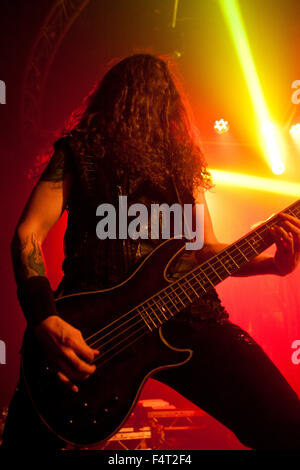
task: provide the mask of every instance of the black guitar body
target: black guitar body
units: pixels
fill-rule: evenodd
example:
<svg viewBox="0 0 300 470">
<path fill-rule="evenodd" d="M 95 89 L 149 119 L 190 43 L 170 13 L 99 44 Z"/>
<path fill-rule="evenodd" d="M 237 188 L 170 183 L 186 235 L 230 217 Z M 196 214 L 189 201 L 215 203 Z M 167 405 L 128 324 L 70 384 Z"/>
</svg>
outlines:
<svg viewBox="0 0 300 470">
<path fill-rule="evenodd" d="M 22 358 L 23 374 L 29 395 L 37 412 L 46 425 L 57 435 L 67 442 L 78 445 L 92 444 L 107 439 L 119 429 L 129 415 L 137 400 L 145 380 L 155 371 L 184 364 L 190 359 L 193 351 L 174 348 L 166 342 L 163 336 L 163 325 L 151 331 L 146 327 L 146 333 L 130 345 L 108 360 L 103 362 L 87 380 L 79 383 L 79 393 L 68 391 L 60 382 L 48 364 L 42 348 L 30 334 L 25 335 Z M 88 338 L 101 329 L 105 332 L 105 327 L 131 310 L 142 302 L 169 284 L 165 274 L 170 260 L 183 249 L 184 240 L 170 239 L 162 244 L 151 253 L 142 264 L 126 281 L 111 289 L 62 297 L 56 301 L 58 311 L 61 317 L 82 332 L 84 338 Z M 101 363 L 101 354 L 105 355 L 105 344 L 98 359 Z M 130 329 L 128 329 L 128 343 L 130 343 Z"/>
</svg>

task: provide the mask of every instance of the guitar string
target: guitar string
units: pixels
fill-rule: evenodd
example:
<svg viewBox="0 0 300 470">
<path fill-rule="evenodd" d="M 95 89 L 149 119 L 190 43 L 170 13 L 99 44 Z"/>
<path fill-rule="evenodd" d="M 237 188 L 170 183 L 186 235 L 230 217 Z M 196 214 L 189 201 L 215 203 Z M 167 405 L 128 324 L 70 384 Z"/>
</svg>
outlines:
<svg viewBox="0 0 300 470">
<path fill-rule="evenodd" d="M 199 284 L 196 279 L 196 284 L 191 284 L 192 279 L 191 281 L 187 280 L 184 283 L 185 287 L 187 286 L 188 293 L 187 298 L 192 297 L 190 298 L 196 297 L 194 296 L 199 297 L 198 295 L 190 291 L 192 287 Z M 111 339 L 109 340 L 111 341 L 115 339 L 123 333 L 124 334 L 129 330 L 139 323 L 143 321 L 143 318 L 138 315 L 136 315 L 140 317 L 137 323 L 130 326 L 130 327 L 124 330 L 116 335 Z M 245 252 L 243 252 L 247 255 L 252 254 L 252 250 L 256 251 L 251 245 L 249 246 L 248 242 L 242 242 L 244 243 L 239 246 L 242 248 L 242 246 L 246 244 L 249 251 Z M 165 314 L 163 313 L 162 315 L 160 309 L 158 308 L 155 313 L 159 321 L 160 319 L 164 320 L 162 316 L 160 316 Z M 222 271 L 221 276 L 224 274 L 228 275 L 230 274 L 227 270 L 222 268 Z M 216 274 L 217 280 L 221 281 L 223 279 L 219 277 L 220 271 L 216 271 Z M 98 344 L 102 340 L 98 340 L 93 344 Z M 166 303 L 164 303 L 169 311 L 170 314 L 170 309 Z M 162 303 L 165 300 L 160 297 L 159 299 Z M 122 343 L 124 340 L 119 343 L 118 343 L 113 347 L 115 347 Z M 129 320 L 126 321 L 128 322 L 126 322 L 119 326 L 123 326 L 126 325 L 124 324 L 129 322 Z M 102 345 L 102 347 L 109 343 L 109 341 Z M 175 290 L 176 291 L 181 286 L 177 286 Z M 143 322 L 143 328 L 146 328 L 146 326 Z M 168 303 L 172 302 L 168 298 Z M 105 353 L 106 354 L 112 350 L 111 348 L 110 350 Z M 105 356 L 103 355 L 102 355 L 100 359 L 101 359 Z M 153 306 L 149 305 L 152 310 Z M 239 255 L 243 258 L 243 254 Z M 131 333 L 130 337 L 135 333 Z M 138 331 L 137 329 L 136 332 L 140 331 L 140 327 Z M 155 303 L 154 302 L 154 307 L 155 307 Z M 260 242 L 262 241 L 264 240 L 260 240 Z M 149 303 L 148 301 L 145 303 Z M 207 284 L 206 282 L 205 287 Z M 133 318 L 129 319 L 132 320 Z M 128 338 L 128 337 L 129 336 L 125 337 Z M 104 337 L 100 338 L 103 339 L 103 338 Z M 182 311 L 182 306 L 181 309 Z"/>
<path fill-rule="evenodd" d="M 97 369 L 101 367 L 109 361 L 114 357 L 119 354 L 125 349 L 132 345 L 137 341 L 145 336 L 145 335 L 150 333 L 149 329 L 146 328 L 145 324 L 143 324 L 143 326 L 134 332 L 137 333 L 140 331 L 144 330 L 143 333 L 138 336 L 128 343 L 127 341 L 127 337 L 122 341 L 120 342 L 108 351 L 97 360 L 95 361 Z M 115 352 L 112 351 L 117 348 L 116 347 L 121 345 L 121 344 L 125 342 L 125 344 L 120 348 L 122 349 L 118 348 Z M 110 353 L 113 352 L 113 354 L 108 357 L 106 355 Z M 129 335 L 133 337 L 133 334 Z"/>
<path fill-rule="evenodd" d="M 125 349 L 136 342 L 139 339 L 145 336 L 145 334 L 150 333 L 150 332 L 146 327 L 144 323 L 139 329 L 134 331 L 130 336 L 126 336 L 123 340 L 116 344 L 109 350 L 104 353 L 99 359 L 99 361 L 94 361 L 98 364 L 96 366 L 97 368 L 102 366 L 110 360 L 115 356 L 120 353 Z M 128 339 L 138 333 L 140 332 L 138 331 L 142 331 L 144 332 L 132 340 L 134 341 L 132 341 L 128 342 Z M 118 348 L 118 346 L 122 345 L 123 343 L 123 346 Z M 114 353 L 109 356 L 108 355 L 113 352 Z"/>
<path fill-rule="evenodd" d="M 251 242 L 246 242 L 246 241 L 242 243 L 244 244 L 240 244 L 241 249 L 242 247 L 246 243 L 248 249 L 256 251 L 253 247 L 252 248 Z M 134 324 L 125 330 L 123 328 L 123 331 L 111 339 L 110 341 L 114 340 L 115 338 L 119 336 L 123 333 L 125 333 L 130 329 L 136 325 Z M 164 320 L 164 318 L 161 317 L 161 312 L 159 307 L 158 310 L 156 310 L 155 314 L 159 321 L 160 319 Z M 188 285 L 190 284 L 191 286 L 191 281 L 187 280 L 184 282 L 185 288 L 187 284 L 187 289 L 189 290 L 192 288 Z M 195 293 L 191 292 L 190 291 L 186 297 L 188 298 L 191 297 L 193 298 L 195 295 Z M 219 281 L 223 279 L 219 276 L 220 271 L 217 270 L 216 272 L 217 278 L 217 282 L 218 280 L 219 277 Z M 170 308 L 166 304 L 162 298 L 159 298 L 159 301 L 164 303 L 169 311 L 170 314 Z M 140 317 L 137 323 L 136 324 L 142 321 L 144 321 L 140 314 L 135 315 Z M 222 271 L 221 276 L 223 273 L 226 274 L 226 275 L 230 274 L 227 270 L 222 269 L 223 272 Z M 96 341 L 97 342 L 93 344 L 98 344 L 103 338 L 103 336 L 101 339 Z M 175 294 L 178 287 L 179 289 L 180 287 L 180 286 L 177 286 L 175 290 Z M 153 311 L 154 309 L 152 308 L 154 307 L 149 304 L 150 307 Z M 249 255 L 249 252 L 243 252 L 248 255 Z M 154 300 L 153 299 L 154 305 L 155 308 L 156 306 Z M 124 322 L 123 324 L 119 326 L 119 328 L 125 324 Z M 132 318 L 126 322 L 127 323 L 131 320 L 134 318 Z M 162 316 L 163 315 L 164 315 L 166 320 L 167 319 L 163 312 Z M 199 283 L 200 282 L 196 282 L 197 286 Z M 168 303 L 171 302 L 168 298 Z M 154 321 L 154 324 L 157 328 L 157 326 Z M 107 351 L 106 350 L 106 355 L 109 351 L 111 350 Z M 108 344 L 108 342 L 106 342 L 103 346 L 106 344 Z M 149 301 L 144 302 L 147 303 L 149 303 Z M 120 344 L 118 342 L 116 346 Z M 264 231 L 267 229 L 263 228 Z M 142 325 L 145 327 L 146 327 L 144 324 Z M 102 357 L 98 359 L 100 359 L 104 356 L 100 356 Z M 197 294 L 196 297 L 199 297 Z M 182 307 L 179 309 L 182 310 Z M 262 241 L 264 240 L 260 240 L 260 242 Z M 117 329 L 118 329 L 117 327 L 114 331 Z M 242 252 L 241 255 L 243 256 Z M 132 335 L 133 334 L 129 335 L 132 336 Z M 205 286 L 207 285 L 206 283 Z M 193 284 L 192 287 L 193 289 Z M 250 243 L 250 247 L 249 245 Z"/>
<path fill-rule="evenodd" d="M 144 336 L 145 332 L 144 330 L 144 333 L 136 338 L 132 341 L 130 343 L 126 344 L 120 349 L 119 349 L 111 356 L 104 361 L 102 359 L 102 361 L 97 367 L 101 366 L 117 354 L 118 354 L 127 347 L 132 344 L 139 339 L 139 338 Z M 145 325 L 143 325 L 143 328 L 141 328 L 130 335 L 130 337 L 137 333 L 141 330 L 144 329 L 145 331 Z M 149 333 L 149 330 L 146 329 L 146 333 Z M 106 352 L 106 354 L 111 351 L 114 349 L 110 349 L 112 350 Z M 124 340 L 120 343 L 118 343 L 118 345 L 124 342 Z M 98 358 L 100 359 L 104 358 L 102 357 L 103 358 Z"/>
<path fill-rule="evenodd" d="M 142 318 L 139 318 L 135 324 L 131 326 L 133 327 L 138 325 L 138 323 L 142 323 L 139 328 L 134 330 L 129 336 L 127 335 L 120 341 L 117 343 L 113 344 L 111 348 L 105 351 L 106 352 L 100 356 L 102 357 L 100 357 L 94 361 L 94 363 L 98 363 L 100 359 L 101 363 L 99 365 L 99 366 L 104 364 L 107 360 L 103 361 L 103 360 L 106 356 L 120 345 L 125 342 L 127 343 L 128 338 L 129 338 L 135 334 L 142 330 L 144 330 L 144 334 L 135 339 L 134 342 L 148 332 L 150 333 L 151 332 L 146 326 Z M 115 335 L 109 340 L 105 343 L 101 345 L 96 344 L 98 345 L 96 346 L 101 348 L 100 349 L 107 345 L 107 344 L 111 343 L 115 340 L 117 336 L 124 335 L 131 327 L 120 332 L 118 335 Z M 117 353 L 122 351 L 126 345 L 120 350 L 116 351 L 116 352 L 112 357 Z M 129 342 L 126 346 L 130 346 L 133 342 Z M 185 307 L 181 306 L 181 310 L 185 309 L 183 308 Z M 159 313 L 157 310 L 157 314 L 159 315 Z M 105 359 L 109 360 L 109 358 Z"/>
<path fill-rule="evenodd" d="M 191 282 L 192 281 L 187 279 L 184 283 L 184 286 L 188 288 L 186 289 L 189 290 L 192 288 L 189 285 Z M 155 315 L 159 320 L 159 317 L 161 313 L 160 309 L 158 306 L 159 310 L 154 311 Z M 130 321 L 132 321 L 134 317 L 131 317 L 131 318 L 114 330 L 114 331 L 122 326 L 123 326 Z M 248 243 L 250 243 L 250 249 L 253 248 L 251 244 L 251 242 L 247 242 L 245 241 L 241 246 L 240 244 L 241 248 L 246 242 L 249 249 Z M 191 297 L 194 297 L 193 293 L 189 292 L 190 293 L 185 297 L 189 298 L 189 294 Z M 223 270 L 225 274 L 230 274 L 226 268 Z M 161 302 L 165 302 L 163 298 L 159 298 L 160 303 Z M 217 277 L 220 277 L 219 275 L 219 271 L 218 270 L 216 271 Z M 125 332 L 129 330 L 128 329 L 132 328 L 135 325 L 131 325 Z M 177 294 L 176 292 L 177 288 L 180 288 L 180 286 L 178 285 L 175 290 L 175 294 Z M 153 307 L 149 304 L 150 308 L 153 310 L 154 310 Z M 155 309 L 156 307 L 155 302 L 153 299 L 154 305 Z M 167 309 L 169 310 L 170 313 L 170 309 L 167 305 Z M 166 317 L 163 311 L 163 315 L 165 316 L 165 319 L 167 319 Z M 140 316 L 139 312 L 136 316 Z M 97 340 L 95 344 L 99 342 L 99 340 Z M 120 332 L 117 336 L 115 337 L 120 336 Z M 155 326 L 158 326 L 154 323 L 156 322 L 153 322 Z M 184 293 L 185 293 L 183 289 L 181 289 Z M 222 261 L 221 259 L 221 264 L 223 264 Z M 221 276 L 222 276 L 223 273 L 221 273 Z M 149 302 L 146 301 L 146 303 L 149 303 Z M 157 312 L 159 315 L 156 315 Z M 215 266 L 217 265 L 213 265 L 211 266 Z M 143 320 L 142 316 L 141 319 L 142 320 Z M 220 261 L 217 262 L 220 263 Z M 163 304 L 166 305 L 166 303 Z M 166 297 L 165 295 L 164 298 Z M 180 295 L 179 298 L 180 300 Z M 109 334 L 105 335 L 106 336 Z"/>
<path fill-rule="evenodd" d="M 126 337 L 122 342 L 118 343 L 118 346 L 122 344 L 126 340 L 125 344 L 120 348 L 117 349 L 114 353 L 107 357 L 107 354 L 113 352 L 114 349 L 116 349 L 116 345 L 108 351 L 106 352 L 105 356 L 106 356 L 104 360 L 103 361 L 104 356 L 100 357 L 101 362 L 97 363 L 96 368 L 98 368 L 102 366 L 109 361 L 118 354 L 119 354 L 125 349 L 132 345 L 138 340 L 145 336 L 145 335 L 150 333 L 150 332 L 146 327 L 144 323 L 143 326 L 138 330 L 136 330 L 133 334 L 129 335 L 132 336 L 140 331 L 144 330 L 144 332 L 129 342 L 128 342 Z"/>
<path fill-rule="evenodd" d="M 92 338 L 97 335 L 105 329 L 112 325 L 116 322 L 120 320 L 127 315 L 129 315 L 135 309 L 132 309 L 121 317 L 120 317 L 114 321 L 110 324 L 106 325 L 103 329 L 96 332 L 92 335 L 90 337 L 86 338 L 86 341 L 90 340 Z M 144 305 L 142 304 L 144 303 L 140 304 L 136 307 L 134 308 L 139 308 L 137 307 Z M 248 247 L 248 242 L 244 242 L 243 245 L 246 243 Z M 260 227 L 264 230 L 266 229 L 264 227 Z M 204 274 L 205 273 L 205 269 L 203 269 Z M 213 267 L 216 265 L 210 265 Z M 194 269 L 196 269 L 200 266 L 198 266 Z M 156 294 L 153 294 L 155 295 L 151 297 L 154 297 Z M 140 315 L 140 313 L 136 314 L 139 315 Z M 149 301 L 151 298 L 150 296 Z M 258 227 L 257 231 L 259 229 Z M 219 254 L 215 255 L 218 256 L 218 255 Z M 210 266 L 207 267 L 210 268 Z M 192 272 L 189 273 L 192 274 Z M 166 290 L 168 288 L 167 286 Z M 146 303 L 146 301 L 143 302 Z M 242 244 L 241 246 L 242 249 Z M 188 272 L 187 275 L 189 274 Z M 130 320 L 132 319 L 131 317 Z M 203 264 L 205 264 L 204 262 Z M 156 293 L 158 294 L 160 293 Z M 267 228 L 268 230 L 268 227 Z M 234 245 L 233 246 L 234 248 Z"/>
<path fill-rule="evenodd" d="M 92 343 L 88 343 L 90 347 L 100 346 L 100 342 L 105 338 L 113 333 L 119 329 L 122 328 L 121 332 L 115 335 L 113 339 L 117 338 L 121 334 L 126 332 L 135 326 L 136 324 L 141 322 L 146 323 L 141 313 L 137 311 L 137 313 L 122 323 L 118 325 L 112 330 L 108 331 L 105 335 L 101 335 L 101 337 Z M 158 320 L 160 324 L 162 324 L 161 319 L 163 319 L 163 314 L 159 308 L 157 308 L 154 298 L 150 298 L 142 304 L 136 307 L 135 310 L 136 310 L 141 306 L 145 304 L 148 309 L 155 309 L 154 313 L 156 317 L 156 321 Z M 172 304 L 168 294 L 164 295 L 165 296 L 160 296 L 159 301 L 163 303 L 166 307 L 169 313 L 171 313 L 169 308 Z M 179 295 L 182 295 L 182 290 L 178 284 L 176 287 L 167 286 L 165 290 L 170 289 L 170 295 L 175 294 L 180 299 Z M 188 290 L 190 289 L 189 285 L 195 286 L 199 284 L 195 278 L 190 280 L 185 280 L 183 283 L 185 289 Z M 138 318 L 137 322 L 136 322 L 124 329 L 125 325 L 133 321 L 136 318 Z M 206 286 L 211 287 L 211 285 L 207 280 L 206 283 L 202 286 L 206 293 Z M 182 310 L 185 306 L 182 302 L 178 310 Z M 152 320 L 152 324 L 157 328 L 156 322 Z M 177 305 L 176 298 L 172 301 Z M 150 300 L 153 300 L 153 305 L 150 305 Z M 106 343 L 102 344 L 102 347 L 108 344 Z"/>
<path fill-rule="evenodd" d="M 122 316 L 115 320 L 110 324 L 105 326 L 103 329 L 96 332 L 92 335 L 90 337 L 86 338 L 86 342 L 107 328 L 131 313 L 132 313 L 132 311 L 142 306 L 152 299 L 157 295 L 159 295 L 159 291 L 151 297 L 145 301 L 144 301 L 133 309 L 128 312 Z M 176 281 L 169 286 L 162 290 L 166 290 L 168 289 L 172 290 L 172 286 L 176 284 L 178 282 Z M 208 265 L 208 269 L 214 268 L 216 265 L 211 263 L 209 267 Z M 207 268 L 202 268 L 202 272 L 206 273 L 208 272 Z M 136 316 L 142 317 L 139 311 Z M 165 295 L 163 300 L 168 297 L 168 293 L 167 295 Z M 131 321 L 133 317 L 130 317 L 130 319 L 126 321 Z M 192 274 L 193 269 L 191 272 L 185 275 Z M 176 288 L 176 289 L 180 286 L 177 286 Z M 198 268 L 199 266 L 195 267 Z M 122 325 L 119 326 L 123 326 L 123 323 Z M 180 280 L 181 279 L 177 280 L 180 281 Z"/>
<path fill-rule="evenodd" d="M 114 352 L 111 356 L 105 358 L 105 360 L 101 360 L 101 362 L 95 361 L 93 362 L 96 363 L 96 369 L 98 369 L 108 362 L 114 357 L 119 354 L 125 349 L 132 345 L 137 341 L 142 338 L 146 335 L 151 333 L 149 329 L 143 329 L 145 328 L 145 324 L 143 327 L 136 331 L 137 334 L 139 330 L 140 331 L 143 330 L 145 331 L 144 332 L 127 344 L 123 345 L 123 347 Z"/>
</svg>

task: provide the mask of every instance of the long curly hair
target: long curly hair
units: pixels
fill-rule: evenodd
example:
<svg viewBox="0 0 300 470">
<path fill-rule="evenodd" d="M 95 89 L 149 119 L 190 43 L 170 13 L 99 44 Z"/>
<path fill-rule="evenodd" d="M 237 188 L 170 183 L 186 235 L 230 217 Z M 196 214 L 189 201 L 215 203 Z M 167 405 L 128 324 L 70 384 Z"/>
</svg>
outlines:
<svg viewBox="0 0 300 470">
<path fill-rule="evenodd" d="M 181 96 L 178 91 L 165 60 L 149 54 L 135 54 L 120 61 L 110 69 L 85 101 L 84 108 L 76 117 L 76 121 L 72 118 L 65 130 L 64 135 L 71 137 L 72 147 L 79 155 L 88 155 L 111 156 L 118 167 L 124 169 L 134 176 L 142 175 L 161 188 L 166 188 L 168 178 L 172 177 L 185 188 L 190 191 L 199 186 L 207 189 L 212 186 L 210 174 L 207 169 L 205 160 L 199 144 L 194 125 Z"/>
</svg>

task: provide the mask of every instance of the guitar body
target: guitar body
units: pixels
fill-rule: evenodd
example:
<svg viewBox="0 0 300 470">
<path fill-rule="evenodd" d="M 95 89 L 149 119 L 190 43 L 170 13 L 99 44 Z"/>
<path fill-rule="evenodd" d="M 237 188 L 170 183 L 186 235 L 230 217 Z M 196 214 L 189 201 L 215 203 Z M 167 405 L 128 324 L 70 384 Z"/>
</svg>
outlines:
<svg viewBox="0 0 300 470">
<path fill-rule="evenodd" d="M 24 339 L 22 359 L 22 370 L 28 393 L 39 416 L 52 431 L 66 442 L 78 445 L 92 444 L 107 439 L 119 429 L 129 415 L 137 400 L 143 385 L 147 378 L 157 370 L 178 366 L 187 362 L 192 355 L 192 350 L 174 348 L 165 341 L 163 334 L 164 325 L 152 330 L 143 324 L 147 333 L 131 343 L 129 328 L 127 346 L 108 360 L 101 362 L 101 354 L 105 355 L 105 345 L 97 359 L 100 363 L 95 372 L 85 381 L 78 383 L 79 392 L 75 393 L 66 389 L 61 383 L 49 366 L 43 350 L 34 337 L 27 333 Z M 184 241 L 180 239 L 170 239 L 159 245 L 127 280 L 111 289 L 69 295 L 56 300 L 57 309 L 61 317 L 82 332 L 84 338 L 89 338 L 100 330 L 107 331 L 107 326 L 168 285 L 166 271 L 171 260 L 184 249 Z M 118 345 L 118 337 L 114 340 Z"/>
</svg>

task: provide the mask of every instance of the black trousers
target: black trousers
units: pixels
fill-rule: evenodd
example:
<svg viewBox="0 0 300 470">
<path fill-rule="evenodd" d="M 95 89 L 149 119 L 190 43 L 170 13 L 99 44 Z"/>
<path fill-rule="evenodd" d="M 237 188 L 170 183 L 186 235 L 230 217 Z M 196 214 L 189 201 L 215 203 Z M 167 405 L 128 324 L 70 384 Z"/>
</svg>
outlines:
<svg viewBox="0 0 300 470">
<path fill-rule="evenodd" d="M 300 402 L 298 397 L 278 370 L 261 348 L 247 333 L 227 320 L 213 321 L 202 321 L 198 320 L 188 321 L 175 319 L 163 326 L 163 334 L 172 346 L 193 348 L 194 353 L 190 361 L 182 366 L 158 372 L 152 377 L 169 385 L 232 430 L 243 444 L 251 449 L 279 450 L 300 449 Z M 11 403 L 4 433 L 3 446 L 7 448 L 31 450 L 37 448 L 41 450 L 55 451 L 63 447 L 63 443 L 49 432 L 35 413 L 24 391 L 22 383 L 20 383 Z"/>
</svg>

